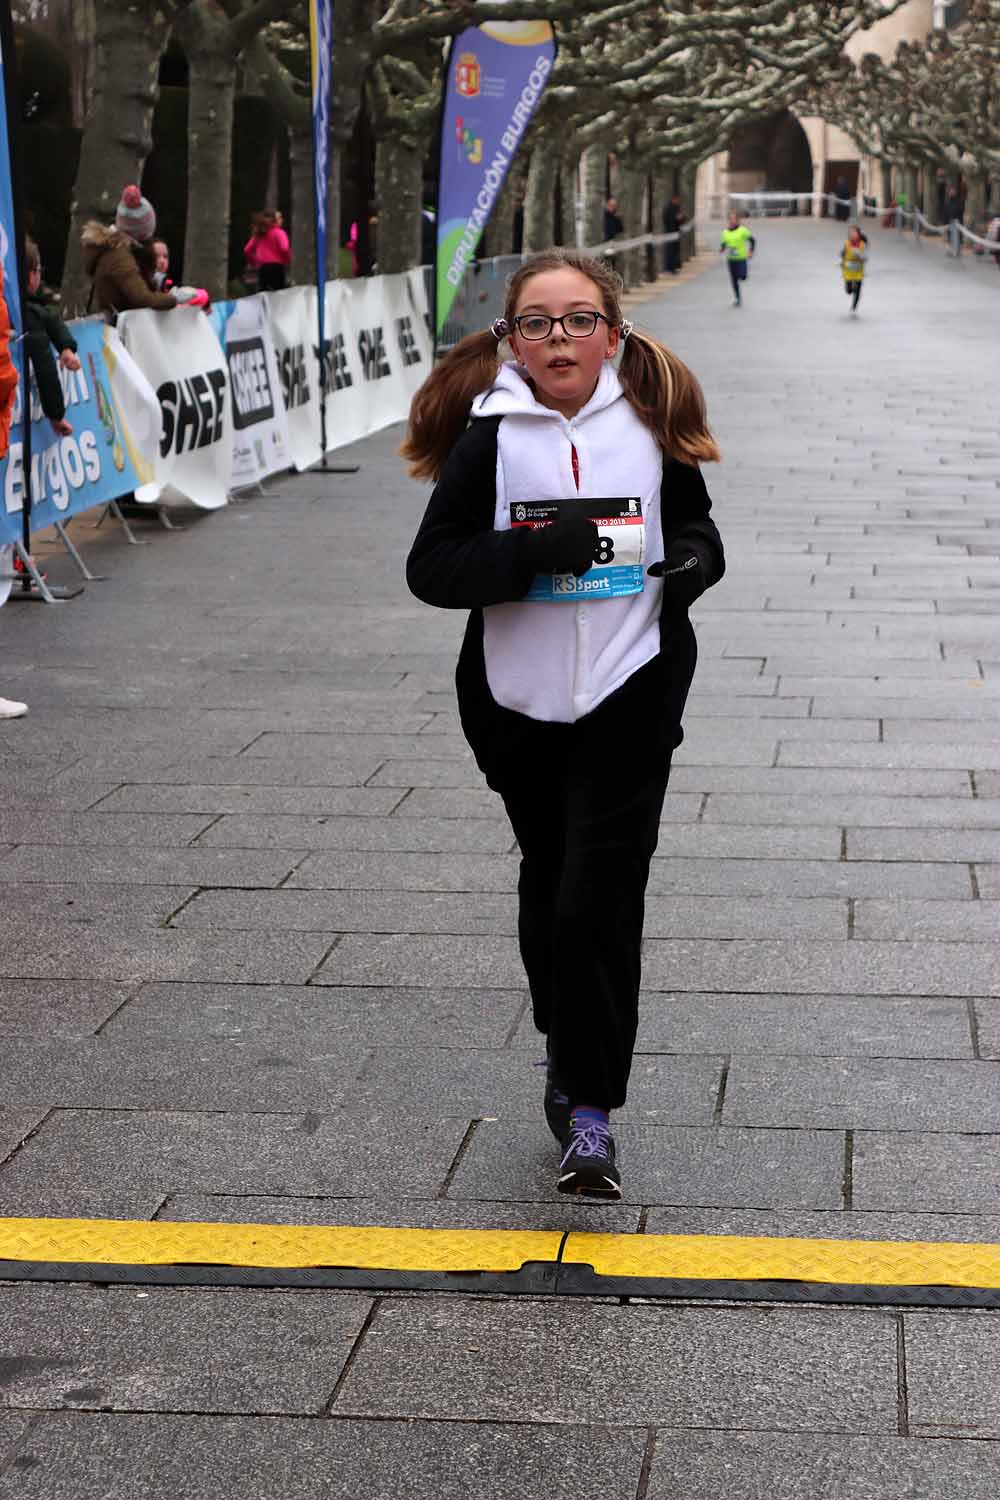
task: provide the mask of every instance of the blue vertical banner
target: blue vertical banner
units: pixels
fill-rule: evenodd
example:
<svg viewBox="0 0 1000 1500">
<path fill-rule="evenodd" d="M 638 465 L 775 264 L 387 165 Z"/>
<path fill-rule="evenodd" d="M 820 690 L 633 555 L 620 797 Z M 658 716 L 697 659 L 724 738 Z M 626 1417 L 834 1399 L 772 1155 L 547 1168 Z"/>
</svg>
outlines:
<svg viewBox="0 0 1000 1500">
<path fill-rule="evenodd" d="M 2 261 L 4 292 L 13 328 L 19 332 L 22 328 L 18 274 L 18 260 L 16 244 L 10 141 L 7 117 L 6 90 L 6 64 L 2 54 L 2 43 L 0 43 L 0 257 Z"/>
<path fill-rule="evenodd" d="M 552 25 L 545 21 L 488 22 L 460 33 L 452 42 L 446 73 L 441 125 L 435 284 L 435 338 L 440 335 L 469 264 L 472 259 L 519 144 L 540 101 L 554 65 L 557 43 Z"/>
<path fill-rule="evenodd" d="M 9 46 L 12 33 L 8 24 L 0 35 L 0 261 L 3 278 L 3 294 L 9 315 L 9 331 L 0 332 L 0 339 L 9 343 L 9 355 L 23 385 L 26 360 L 23 342 L 19 345 L 15 342 L 23 332 L 13 182 L 13 166 L 7 108 L 8 64 L 3 51 L 5 41 Z M 4 506 L 0 505 L 0 544 L 21 540 L 23 527 L 20 514 L 14 517 L 8 515 Z M 4 447 L 6 447 L 6 431 L 8 418 L 13 416 L 13 410 L 7 406 L 0 428 L 4 429 Z M 6 396 L 10 398 L 9 387 Z"/>
<path fill-rule="evenodd" d="M 325 387 L 325 290 L 328 231 L 327 217 L 330 173 L 329 143 L 333 33 L 332 0 L 309 0 L 311 64 L 314 183 L 318 332 L 321 386 Z M 325 400 L 321 399 L 322 448 L 326 451 Z"/>
</svg>

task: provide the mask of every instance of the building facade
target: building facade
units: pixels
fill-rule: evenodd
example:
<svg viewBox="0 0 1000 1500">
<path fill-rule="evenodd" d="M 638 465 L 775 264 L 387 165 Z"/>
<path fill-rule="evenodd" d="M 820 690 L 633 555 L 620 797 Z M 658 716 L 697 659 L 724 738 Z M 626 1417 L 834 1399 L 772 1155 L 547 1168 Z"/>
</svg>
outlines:
<svg viewBox="0 0 1000 1500">
<path fill-rule="evenodd" d="M 718 217 L 724 210 L 728 192 L 785 191 L 803 193 L 831 193 L 837 184 L 846 184 L 851 196 L 866 195 L 885 202 L 891 196 L 892 184 L 884 180 L 882 164 L 865 155 L 847 132 L 817 116 L 798 116 L 786 110 L 739 133 L 728 151 L 719 153 L 700 165 L 697 183 L 697 211 L 706 217 Z M 846 50 L 855 61 L 871 51 L 890 61 L 902 41 L 923 41 L 934 27 L 960 24 L 965 0 L 908 0 L 898 11 L 852 38 Z M 814 203 L 813 212 L 823 212 L 823 204 Z"/>
</svg>

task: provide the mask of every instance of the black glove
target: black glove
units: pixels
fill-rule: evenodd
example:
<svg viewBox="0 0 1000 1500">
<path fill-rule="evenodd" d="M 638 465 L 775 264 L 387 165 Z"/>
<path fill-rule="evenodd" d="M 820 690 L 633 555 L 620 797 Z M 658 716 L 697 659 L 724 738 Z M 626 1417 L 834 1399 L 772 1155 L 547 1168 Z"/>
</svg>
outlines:
<svg viewBox="0 0 1000 1500">
<path fill-rule="evenodd" d="M 525 543 L 527 557 L 536 573 L 572 573 L 579 578 L 593 566 L 597 538 L 595 525 L 575 508 L 570 508 L 553 522 L 527 533 Z"/>
<path fill-rule="evenodd" d="M 651 565 L 646 571 L 650 576 L 662 578 L 664 586 L 664 603 L 670 607 L 689 608 L 705 590 L 707 585 L 701 563 L 688 544 L 678 543 L 668 549 L 664 559 Z"/>
</svg>

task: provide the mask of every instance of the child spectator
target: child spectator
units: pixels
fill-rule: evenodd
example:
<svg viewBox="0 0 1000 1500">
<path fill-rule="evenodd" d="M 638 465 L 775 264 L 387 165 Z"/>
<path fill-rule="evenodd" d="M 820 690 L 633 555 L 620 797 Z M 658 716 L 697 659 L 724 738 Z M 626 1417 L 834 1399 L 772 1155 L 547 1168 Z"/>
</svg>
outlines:
<svg viewBox="0 0 1000 1500">
<path fill-rule="evenodd" d="M 59 368 L 75 371 L 80 369 L 76 343 L 70 331 L 44 299 L 41 293 L 42 270 L 38 245 L 27 237 L 25 248 L 25 261 L 27 288 L 24 311 L 25 345 L 29 355 L 43 411 L 58 436 L 69 436 L 74 429 L 66 418 L 66 409 Z M 53 345 L 58 352 L 58 363 L 52 352 Z"/>
<path fill-rule="evenodd" d="M 252 221 L 252 233 L 244 248 L 244 253 L 248 269 L 257 273 L 257 285 L 260 291 L 283 290 L 287 283 L 287 271 L 291 258 L 289 239 L 279 220 L 278 213 L 266 210 L 254 214 Z"/>
<path fill-rule="evenodd" d="M 6 457 L 9 447 L 9 435 L 18 382 L 18 375 L 10 355 L 9 345 L 11 330 L 9 315 L 3 291 L 3 270 L 0 264 L 0 458 Z M 0 697 L 0 720 L 21 717 L 29 711 L 25 703 Z"/>
</svg>

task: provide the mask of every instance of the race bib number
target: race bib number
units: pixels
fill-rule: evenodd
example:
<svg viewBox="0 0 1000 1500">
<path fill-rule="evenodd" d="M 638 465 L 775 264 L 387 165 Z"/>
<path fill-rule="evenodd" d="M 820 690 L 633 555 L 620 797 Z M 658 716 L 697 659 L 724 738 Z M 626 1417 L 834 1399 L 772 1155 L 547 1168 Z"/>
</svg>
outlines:
<svg viewBox="0 0 1000 1500">
<path fill-rule="evenodd" d="M 639 497 L 608 497 L 564 501 L 514 502 L 511 506 L 511 528 L 538 528 L 556 521 L 562 507 L 572 505 L 595 524 L 593 564 L 580 578 L 572 574 L 536 574 L 525 602 L 579 602 L 584 599 L 618 598 L 643 592 L 644 585 L 645 530 Z"/>
</svg>

